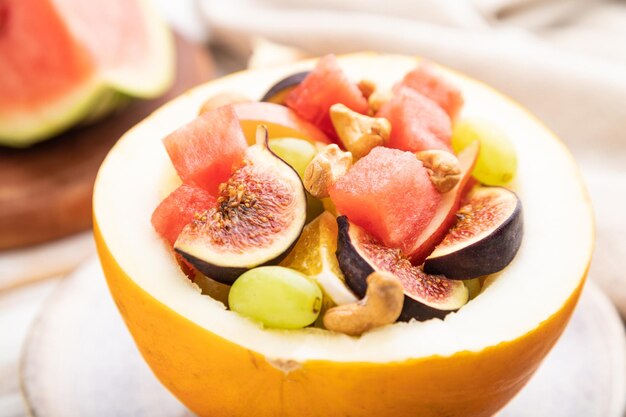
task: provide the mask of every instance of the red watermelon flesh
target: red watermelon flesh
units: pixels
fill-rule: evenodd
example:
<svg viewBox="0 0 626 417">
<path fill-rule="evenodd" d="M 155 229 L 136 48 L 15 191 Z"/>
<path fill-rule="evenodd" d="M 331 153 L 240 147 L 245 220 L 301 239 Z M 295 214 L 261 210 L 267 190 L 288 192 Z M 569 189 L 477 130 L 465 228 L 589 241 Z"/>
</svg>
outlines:
<svg viewBox="0 0 626 417">
<path fill-rule="evenodd" d="M 216 198 L 201 188 L 186 184 L 182 184 L 159 204 L 153 213 L 151 220 L 154 228 L 161 236 L 173 246 L 174 243 L 185 226 L 192 221 L 195 215 L 203 213 L 215 204 Z"/>
<path fill-rule="evenodd" d="M 129 67 L 137 71 L 153 71 L 149 66 L 152 62 L 146 58 L 154 54 L 149 50 L 157 46 L 151 44 L 149 37 L 149 24 L 144 11 L 137 0 L 108 0 L 99 2 L 80 0 L 51 0 L 63 17 L 68 28 L 84 46 L 100 70 L 118 70 L 122 67 Z"/>
<path fill-rule="evenodd" d="M 351 221 L 360 226 L 390 247 L 400 248 L 404 251 L 410 249 L 413 239 L 426 228 L 435 214 L 442 197 L 433 186 L 426 170 L 414 154 L 384 147 L 376 147 L 369 154 L 362 158 L 330 188 L 330 197 L 340 213 L 346 215 Z"/>
<path fill-rule="evenodd" d="M 451 119 L 454 119 L 463 105 L 464 101 L 461 91 L 455 86 L 451 84 L 438 74 L 431 64 L 425 63 L 406 74 L 403 80 L 393 88 L 397 91 L 403 87 L 408 87 L 413 89 L 435 102 L 446 112 Z"/>
<path fill-rule="evenodd" d="M 217 195 L 219 184 L 228 180 L 234 167 L 241 162 L 247 147 L 247 143 L 242 131 L 239 120 L 232 106 L 224 106 L 211 111 L 205 112 L 189 123 L 173 132 L 164 139 L 164 145 L 176 170 L 184 183 L 199 186 L 213 195 Z"/>
<path fill-rule="evenodd" d="M 368 110 L 368 102 L 356 84 L 350 81 L 338 64 L 334 55 L 327 55 L 319 60 L 312 72 L 293 90 L 289 93 L 285 100 L 286 105 L 291 108 L 301 117 L 317 126 L 332 138 L 337 137 L 329 115 L 329 109 L 333 104 L 342 103 L 354 111 L 365 114 Z"/>
<path fill-rule="evenodd" d="M 96 1 L 74 0 L 0 0 L 0 144 L 23 147 L 51 137 L 81 122 L 92 122 L 111 112 L 129 97 L 150 98 L 160 95 L 172 84 L 174 67 L 172 40 L 166 25 L 152 12 L 145 0 L 118 0 Z"/>
<path fill-rule="evenodd" d="M 462 174 L 461 180 L 452 190 L 442 195 L 442 199 L 438 206 L 435 214 L 428 225 L 414 238 L 409 247 L 405 252 L 414 264 L 422 264 L 425 259 L 443 239 L 454 222 L 462 200 L 467 192 L 475 183 L 472 179 L 472 172 L 478 155 L 479 147 L 479 142 L 474 142 L 459 152 L 458 159 Z"/>
<path fill-rule="evenodd" d="M 63 96 L 75 86 L 89 79 L 94 71 L 94 62 L 88 51 L 74 38 L 54 5 L 48 0 L 0 0 L 0 113 L 17 113 L 30 109 L 35 109 L 42 103 L 47 103 Z"/>
<path fill-rule="evenodd" d="M 387 146 L 407 151 L 414 152 L 431 149 L 436 149 L 452 151 L 450 143 L 451 139 L 452 129 L 450 117 L 434 102 L 416 91 L 406 87 L 396 89 L 393 99 L 382 105 L 376 116 L 388 119 L 392 126 L 391 134 Z"/>
</svg>

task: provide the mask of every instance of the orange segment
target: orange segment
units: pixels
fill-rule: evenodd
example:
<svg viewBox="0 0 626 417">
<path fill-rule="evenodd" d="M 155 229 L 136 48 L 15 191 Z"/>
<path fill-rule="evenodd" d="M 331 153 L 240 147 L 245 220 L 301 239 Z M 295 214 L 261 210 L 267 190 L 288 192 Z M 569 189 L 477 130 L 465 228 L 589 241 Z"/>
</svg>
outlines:
<svg viewBox="0 0 626 417">
<path fill-rule="evenodd" d="M 325 211 L 305 227 L 295 247 L 281 263 L 281 265 L 297 270 L 315 279 L 323 290 L 325 297 L 325 301 L 333 301 L 327 305 L 344 304 L 353 302 L 357 300 L 345 284 L 345 279 L 339 267 L 335 253 L 337 248 L 337 226 L 335 218 L 331 213 Z"/>
</svg>

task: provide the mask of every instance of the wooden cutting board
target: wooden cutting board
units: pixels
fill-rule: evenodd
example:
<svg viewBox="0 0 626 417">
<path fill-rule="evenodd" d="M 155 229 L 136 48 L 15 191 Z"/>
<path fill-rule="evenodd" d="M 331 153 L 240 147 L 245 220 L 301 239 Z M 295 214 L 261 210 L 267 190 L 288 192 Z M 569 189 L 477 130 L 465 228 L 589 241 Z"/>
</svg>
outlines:
<svg viewBox="0 0 626 417">
<path fill-rule="evenodd" d="M 98 168 L 109 150 L 122 134 L 160 106 L 193 86 L 213 77 L 214 68 L 208 52 L 203 46 L 191 43 L 176 36 L 177 56 L 177 73 L 174 85 L 167 94 L 158 99 L 134 102 L 104 120 L 92 125 L 74 129 L 53 139 L 24 150 L 0 147 L 0 250 L 25 246 L 62 237 L 91 227 L 91 200 L 93 185 Z"/>
</svg>

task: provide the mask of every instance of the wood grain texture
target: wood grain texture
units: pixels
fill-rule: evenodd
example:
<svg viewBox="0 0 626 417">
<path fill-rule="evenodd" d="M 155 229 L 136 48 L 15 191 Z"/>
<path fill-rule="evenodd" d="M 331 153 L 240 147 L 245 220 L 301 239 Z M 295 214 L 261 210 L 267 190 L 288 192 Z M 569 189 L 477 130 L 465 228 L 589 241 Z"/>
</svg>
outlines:
<svg viewBox="0 0 626 417">
<path fill-rule="evenodd" d="M 102 161 L 111 147 L 122 134 L 161 105 L 195 85 L 212 78 L 214 71 L 212 61 L 206 49 L 176 36 L 177 62 L 177 73 L 174 85 L 168 93 L 158 99 L 132 102 L 115 114 L 93 125 L 76 128 L 48 141 L 27 149 L 13 149 L 0 147 L 0 250 L 25 246 L 62 237 L 91 227 L 91 199 L 95 177 Z"/>
</svg>

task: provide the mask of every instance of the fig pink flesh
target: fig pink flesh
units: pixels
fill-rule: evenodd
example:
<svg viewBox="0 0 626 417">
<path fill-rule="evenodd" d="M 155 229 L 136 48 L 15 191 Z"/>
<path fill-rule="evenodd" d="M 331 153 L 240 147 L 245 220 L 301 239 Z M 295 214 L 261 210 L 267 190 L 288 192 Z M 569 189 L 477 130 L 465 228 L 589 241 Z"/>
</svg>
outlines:
<svg viewBox="0 0 626 417">
<path fill-rule="evenodd" d="M 523 236 L 523 216 L 521 203 L 515 194 L 506 188 L 476 186 L 467 197 L 465 205 L 456 214 L 457 220 L 444 239 L 424 262 L 424 270 L 433 273 L 443 274 L 452 279 L 469 279 L 498 272 L 503 269 L 512 261 L 520 247 Z"/>
<path fill-rule="evenodd" d="M 451 295 L 464 284 L 452 281 L 441 275 L 431 275 L 424 273 L 420 267 L 413 266 L 408 259 L 403 254 L 401 250 L 389 248 L 369 237 L 360 234 L 360 239 L 359 248 L 370 262 L 372 262 L 377 269 L 387 271 L 395 275 L 401 282 L 407 296 L 434 306 L 439 302 L 444 301 L 448 301 Z"/>
<path fill-rule="evenodd" d="M 295 197 L 291 186 L 252 162 L 247 162 L 232 174 L 229 180 L 221 188 L 216 205 L 208 210 L 199 218 L 195 220 L 185 229 L 184 239 L 193 240 L 200 238 L 208 240 L 207 244 L 215 250 L 242 253 L 248 248 L 269 245 L 278 233 L 287 228 L 294 220 L 294 212 L 290 209 L 295 203 Z"/>
<path fill-rule="evenodd" d="M 461 240 L 466 241 L 477 237 L 484 232 L 493 230 L 509 216 L 511 212 L 511 206 L 510 202 L 503 199 L 499 199 L 497 195 L 493 194 L 487 194 L 471 199 L 468 203 L 461 207 L 456 214 L 457 220 L 444 239 L 437 248 L 442 248 L 453 245 Z"/>
</svg>

